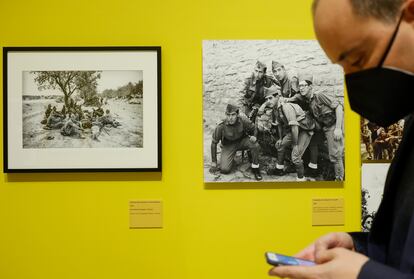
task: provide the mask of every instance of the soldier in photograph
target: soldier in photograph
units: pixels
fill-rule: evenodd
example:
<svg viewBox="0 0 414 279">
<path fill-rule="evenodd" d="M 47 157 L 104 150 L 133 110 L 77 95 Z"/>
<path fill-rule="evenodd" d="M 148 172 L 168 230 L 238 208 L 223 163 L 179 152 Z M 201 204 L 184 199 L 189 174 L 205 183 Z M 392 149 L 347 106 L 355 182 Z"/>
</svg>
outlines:
<svg viewBox="0 0 414 279">
<path fill-rule="evenodd" d="M 387 133 L 390 139 L 389 140 L 390 146 L 389 157 L 390 160 L 394 158 L 395 153 L 398 148 L 402 138 L 403 129 L 401 127 L 398 123 L 395 123 L 388 127 L 388 129 Z"/>
<path fill-rule="evenodd" d="M 372 137 L 372 133 L 368 127 L 368 125 L 363 122 L 361 129 L 361 138 L 363 143 L 364 143 L 366 151 L 368 154 L 368 155 L 367 159 L 369 160 L 373 159 L 373 154 Z"/>
<path fill-rule="evenodd" d="M 285 68 L 285 66 L 276 61 L 272 61 L 272 72 L 275 77 L 279 82 L 281 86 L 281 96 L 284 98 L 280 100 L 284 102 L 289 102 L 298 104 L 305 112 L 309 111 L 309 105 L 305 98 L 300 94 L 298 73 L 292 71 L 290 75 L 288 73 Z"/>
<path fill-rule="evenodd" d="M 240 101 L 242 106 L 243 106 L 245 115 L 253 122 L 256 116 L 258 108 L 264 103 L 264 88 L 267 88 L 275 84 L 278 84 L 276 80 L 273 77 L 266 75 L 267 68 L 265 64 L 259 61 L 257 61 L 253 72 L 250 77 L 246 78 L 244 82 L 243 88 L 241 92 L 242 97 Z"/>
<path fill-rule="evenodd" d="M 239 109 L 236 105 L 228 104 L 225 112 L 226 118 L 217 125 L 212 135 L 211 150 L 211 156 L 212 162 L 210 172 L 214 173 L 219 170 L 226 175 L 231 172 L 234 162 L 235 155 L 238 150 L 247 150 L 250 152 L 252 161 L 251 168 L 256 180 L 262 180 L 262 176 L 260 172 L 258 157 L 260 148 L 256 138 L 255 125 L 245 117 L 239 114 Z M 217 145 L 221 142 L 221 151 L 220 164 L 217 163 Z"/>
<path fill-rule="evenodd" d="M 343 163 L 344 155 L 343 117 L 344 112 L 342 103 L 341 105 L 336 97 L 331 94 L 323 92 L 313 92 L 312 83 L 310 80 L 301 80 L 299 84 L 301 95 L 306 98 L 309 104 L 309 112 L 316 121 L 317 130 L 313 137 L 309 147 L 310 151 L 310 161 L 309 165 L 311 176 L 315 176 L 318 172 L 318 145 L 322 143 L 324 140 L 323 136 L 325 136 L 328 146 L 329 160 L 333 164 L 335 176 L 335 180 L 342 181 L 344 177 L 344 167 Z"/>
<path fill-rule="evenodd" d="M 80 126 L 80 122 L 78 121 L 77 120 L 75 116 L 70 113 L 69 113 L 67 117 L 64 122 L 64 125 L 62 126 L 60 131 L 63 136 L 77 137 L 81 139 L 83 139 L 85 138 L 82 134 L 83 129 Z"/>
<path fill-rule="evenodd" d="M 47 119 L 48 119 L 52 111 L 52 105 L 50 104 L 49 103 L 45 111 L 45 114 L 42 121 L 41 120 L 41 124 L 45 124 L 47 123 Z"/>
<path fill-rule="evenodd" d="M 110 112 L 110 110 L 106 108 L 105 115 L 99 118 L 98 121 L 100 122 L 105 126 L 107 125 L 115 128 L 122 125 L 117 121 L 116 121 Z"/>
<path fill-rule="evenodd" d="M 377 131 L 378 135 L 375 140 L 373 144 L 374 152 L 374 159 L 377 160 L 390 160 L 390 155 L 389 153 L 391 148 L 390 141 L 391 138 L 384 128 L 380 127 Z"/>
<path fill-rule="evenodd" d="M 272 61 L 272 71 L 274 76 L 277 80 L 279 83 L 281 87 L 281 96 L 285 98 L 289 98 L 294 96 L 296 92 L 294 91 L 295 86 L 294 86 L 292 81 L 289 77 L 284 65 L 276 61 Z"/>
<path fill-rule="evenodd" d="M 285 168 L 284 164 L 286 151 L 290 148 L 292 148 L 291 155 L 291 160 L 295 167 L 297 175 L 297 181 L 306 181 L 304 174 L 304 164 L 302 158 L 311 140 L 315 126 L 315 121 L 307 114 L 306 114 L 298 104 L 292 103 L 282 102 L 280 96 L 273 96 L 268 101 L 274 109 L 275 115 L 275 124 L 278 128 L 279 135 L 284 135 L 280 137 L 276 143 L 277 155 L 277 161 L 276 168 L 268 171 L 269 174 L 281 176 L 285 174 Z"/>
<path fill-rule="evenodd" d="M 58 129 L 60 129 L 64 124 L 64 116 L 60 113 L 57 110 L 55 106 L 54 105 L 46 122 L 46 124 L 43 128 L 47 130 Z"/>
<path fill-rule="evenodd" d="M 280 94 L 280 88 L 274 85 L 264 89 L 264 93 L 265 101 L 258 110 L 258 115 L 256 120 L 257 134 L 257 138 L 262 150 L 266 153 L 272 156 L 277 156 L 277 151 L 275 145 L 279 138 L 277 127 L 275 123 L 276 116 L 275 115 L 276 112 L 274 108 L 275 104 L 274 101 Z"/>
</svg>

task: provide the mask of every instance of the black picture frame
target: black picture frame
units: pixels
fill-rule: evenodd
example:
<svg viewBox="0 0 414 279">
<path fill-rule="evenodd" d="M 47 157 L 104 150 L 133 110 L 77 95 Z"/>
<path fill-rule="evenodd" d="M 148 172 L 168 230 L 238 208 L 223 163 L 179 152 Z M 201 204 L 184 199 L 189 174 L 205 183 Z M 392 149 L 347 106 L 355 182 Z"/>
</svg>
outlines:
<svg viewBox="0 0 414 279">
<path fill-rule="evenodd" d="M 161 52 L 161 46 L 107 46 L 103 47 L 3 47 L 3 173 L 78 172 L 162 172 L 162 161 Z M 45 107 L 42 102 L 47 99 L 47 103 L 56 102 L 57 98 L 40 95 L 24 95 L 24 90 L 29 90 L 33 84 L 39 85 L 35 78 L 46 72 L 48 76 L 57 72 L 71 76 L 81 72 L 99 76 L 97 85 L 106 75 L 106 80 L 119 83 L 119 88 L 106 91 L 109 95 L 100 94 L 98 108 L 102 108 L 103 115 L 91 117 L 90 123 L 98 123 L 99 138 L 95 138 L 91 127 L 89 133 L 79 121 L 79 133 L 75 141 L 71 136 L 65 135 L 61 128 L 50 129 L 50 122 L 45 118 L 47 130 L 39 130 L 39 114 L 43 113 Z M 76 92 L 63 94 L 64 103 L 55 105 L 58 117 L 60 115 L 65 126 L 68 119 L 72 118 L 81 121 L 74 111 L 84 111 L 89 117 L 85 98 L 80 101 L 83 105 L 70 100 L 80 89 Z M 124 113 L 125 123 L 131 126 L 122 131 L 122 117 L 107 108 L 104 113 L 105 107 L 127 110 L 130 114 Z M 123 73 L 136 77 L 129 87 L 122 87 Z M 112 131 L 115 136 L 111 137 L 112 142 L 102 143 L 104 136 L 110 137 Z M 40 104 L 32 105 L 24 102 L 35 98 Z M 101 119 L 108 115 L 113 124 L 108 124 Z M 36 112 L 26 115 L 26 106 Z M 103 134 L 101 126 L 110 129 L 109 133 Z M 34 120 L 31 124 L 25 123 L 25 117 Z M 29 134 L 30 139 L 26 141 L 27 131 L 36 131 Z M 48 130 L 53 130 L 53 135 L 47 136 Z M 65 141 L 59 141 L 61 135 L 65 136 Z M 123 142 L 124 137 L 129 140 L 128 145 Z M 67 103 L 69 99 L 68 112 L 64 107 Z M 118 130 L 120 142 L 116 143 Z M 88 144 L 78 140 L 87 139 Z M 53 141 L 55 145 L 49 144 L 48 140 Z M 94 114 L 96 109 L 91 105 Z M 134 122 L 130 119 L 139 119 Z M 123 88 L 133 88 L 128 90 Z"/>
</svg>

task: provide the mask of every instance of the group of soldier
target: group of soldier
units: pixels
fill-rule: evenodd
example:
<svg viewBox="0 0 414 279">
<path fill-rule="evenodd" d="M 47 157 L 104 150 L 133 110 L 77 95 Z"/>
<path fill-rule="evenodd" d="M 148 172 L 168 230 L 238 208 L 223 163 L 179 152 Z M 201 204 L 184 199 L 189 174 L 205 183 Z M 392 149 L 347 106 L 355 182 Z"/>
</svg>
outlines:
<svg viewBox="0 0 414 279">
<path fill-rule="evenodd" d="M 365 147 L 366 151 L 368 155 L 366 159 L 369 160 L 392 160 L 399 145 L 401 141 L 403 132 L 404 120 L 402 120 L 397 123 L 393 124 L 386 128 L 380 127 L 374 123 L 368 121 L 364 119 L 361 119 L 361 139 Z"/>
<path fill-rule="evenodd" d="M 211 146 L 211 156 L 212 160 L 210 172 L 231 173 L 233 166 L 236 152 L 240 150 L 248 152 L 251 163 L 251 168 L 256 180 L 263 180 L 260 168 L 259 155 L 262 151 L 269 153 L 278 160 L 274 167 L 267 170 L 268 175 L 282 176 L 289 172 L 288 163 L 293 164 L 297 177 L 297 181 L 305 181 L 307 176 L 317 177 L 321 174 L 318 167 L 319 147 L 322 143 L 327 146 L 330 162 L 334 170 L 335 180 L 342 181 L 344 177 L 344 145 L 343 122 L 343 104 L 335 95 L 324 92 L 314 92 L 312 78 L 299 78 L 297 74 L 289 77 L 285 66 L 278 62 L 272 61 L 272 75 L 267 75 L 267 66 L 258 60 L 253 72 L 245 81 L 241 94 L 240 102 L 236 104 L 232 103 L 227 105 L 225 113 L 225 119 L 218 124 L 213 132 Z M 309 149 L 309 163 L 305 166 L 302 155 Z M 217 157 L 218 143 L 221 148 L 221 154 L 219 162 Z"/>
<path fill-rule="evenodd" d="M 61 135 L 66 136 L 83 139 L 85 139 L 84 133 L 86 129 L 91 129 L 91 136 L 93 140 L 99 141 L 98 137 L 104 129 L 108 134 L 107 128 L 122 126 L 119 122 L 115 120 L 111 114 L 109 109 L 104 110 L 102 106 L 103 102 L 101 104 L 98 108 L 92 108 L 92 111 L 87 109 L 83 109 L 81 104 L 77 104 L 71 97 L 66 104 L 62 106 L 61 110 L 58 109 L 50 104 L 46 108 L 43 120 L 40 123 L 44 125 L 43 128 L 47 130 L 51 130 L 60 129 Z"/>
</svg>

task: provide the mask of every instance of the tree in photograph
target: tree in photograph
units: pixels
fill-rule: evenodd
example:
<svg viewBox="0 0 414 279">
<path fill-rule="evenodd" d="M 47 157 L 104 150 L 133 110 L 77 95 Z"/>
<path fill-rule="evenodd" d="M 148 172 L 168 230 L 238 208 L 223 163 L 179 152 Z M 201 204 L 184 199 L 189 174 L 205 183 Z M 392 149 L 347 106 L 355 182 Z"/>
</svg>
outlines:
<svg viewBox="0 0 414 279">
<path fill-rule="evenodd" d="M 100 74 L 95 75 L 91 75 L 90 72 L 81 72 L 79 79 L 79 83 L 81 87 L 80 86 L 79 93 L 80 97 L 84 100 L 84 105 L 87 106 L 100 106 L 99 95 L 98 97 L 97 86 L 97 82 L 100 77 Z"/>
<path fill-rule="evenodd" d="M 44 90 L 49 89 L 60 90 L 64 94 L 64 98 L 65 106 L 68 107 L 70 106 L 70 100 L 72 95 L 76 92 L 81 93 L 82 89 L 84 92 L 82 93 L 90 92 L 87 90 L 92 90 L 91 92 L 86 94 L 93 94 L 93 90 L 96 93 L 97 80 L 100 79 L 100 72 L 96 71 L 35 71 L 31 73 L 33 73 L 35 77 L 34 80 L 37 85 L 39 90 Z"/>
<path fill-rule="evenodd" d="M 106 89 L 102 92 L 102 96 L 104 97 L 115 98 L 121 98 L 131 100 L 129 99 L 136 98 L 142 98 L 143 94 L 143 82 L 141 79 L 141 81 L 134 83 L 130 82 L 127 84 L 123 86 L 118 87 L 116 90 L 112 89 Z"/>
<path fill-rule="evenodd" d="M 134 85 L 133 86 L 131 92 L 131 98 L 134 97 L 142 98 L 143 92 L 143 82 L 142 80 L 140 81 Z"/>
</svg>

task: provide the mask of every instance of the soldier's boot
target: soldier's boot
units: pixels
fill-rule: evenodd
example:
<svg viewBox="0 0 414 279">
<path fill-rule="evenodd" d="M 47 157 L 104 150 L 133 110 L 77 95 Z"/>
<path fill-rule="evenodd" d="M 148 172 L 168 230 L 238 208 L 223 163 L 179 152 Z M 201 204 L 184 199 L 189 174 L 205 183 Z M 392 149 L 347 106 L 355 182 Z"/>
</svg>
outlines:
<svg viewBox="0 0 414 279">
<path fill-rule="evenodd" d="M 263 179 L 263 177 L 262 176 L 259 168 L 252 168 L 252 171 L 254 175 L 256 180 L 259 181 Z"/>
<path fill-rule="evenodd" d="M 273 169 L 268 169 L 267 174 L 270 175 L 282 176 L 286 174 L 284 170 L 282 169 L 275 168 Z"/>
<path fill-rule="evenodd" d="M 306 176 L 308 177 L 315 178 L 319 177 L 320 174 L 319 169 L 309 168 L 310 167 L 306 168 Z"/>
<path fill-rule="evenodd" d="M 318 178 L 316 177 L 320 176 L 320 172 L 317 164 L 313 163 L 309 163 L 305 170 L 305 176 L 313 178 Z"/>
</svg>

